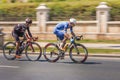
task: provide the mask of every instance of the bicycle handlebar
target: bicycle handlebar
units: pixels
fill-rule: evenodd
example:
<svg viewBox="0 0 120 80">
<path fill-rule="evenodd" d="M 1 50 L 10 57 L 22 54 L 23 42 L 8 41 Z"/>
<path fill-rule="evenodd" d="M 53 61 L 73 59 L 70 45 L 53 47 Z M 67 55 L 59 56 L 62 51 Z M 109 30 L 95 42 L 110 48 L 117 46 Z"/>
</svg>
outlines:
<svg viewBox="0 0 120 80">
<path fill-rule="evenodd" d="M 29 37 L 27 33 L 26 32 L 27 41 L 32 41 L 30 40 L 37 41 L 38 39 L 38 37 Z"/>
<path fill-rule="evenodd" d="M 83 39 L 83 35 L 79 35 L 81 36 L 72 36 L 71 39 L 78 40 L 79 40 Z"/>
</svg>

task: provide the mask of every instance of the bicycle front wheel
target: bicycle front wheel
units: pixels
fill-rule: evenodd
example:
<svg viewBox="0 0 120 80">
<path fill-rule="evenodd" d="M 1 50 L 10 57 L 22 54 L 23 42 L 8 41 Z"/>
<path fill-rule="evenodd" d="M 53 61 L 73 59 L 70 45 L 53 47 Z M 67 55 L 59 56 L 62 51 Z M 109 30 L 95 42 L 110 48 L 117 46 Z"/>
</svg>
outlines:
<svg viewBox="0 0 120 80">
<path fill-rule="evenodd" d="M 25 51 L 26 57 L 29 58 L 27 59 L 31 61 L 35 61 L 39 60 L 42 54 L 42 50 L 39 44 L 34 42 L 30 42 L 32 43 L 28 43 L 28 45 L 26 47 Z"/>
<path fill-rule="evenodd" d="M 47 61 L 52 62 L 56 62 L 59 58 L 59 49 L 57 45 L 53 43 L 48 43 L 44 48 L 44 56 Z"/>
<path fill-rule="evenodd" d="M 70 52 L 69 52 L 71 60 L 74 62 L 78 63 L 82 63 L 85 62 L 88 56 L 88 52 L 86 47 L 84 45 L 80 44 L 75 44 L 77 45 L 73 45 L 70 49 Z"/>
<path fill-rule="evenodd" d="M 14 60 L 15 58 L 16 50 L 16 46 L 14 42 L 10 42 L 6 43 L 3 47 L 3 53 L 4 57 L 8 60 Z"/>
</svg>

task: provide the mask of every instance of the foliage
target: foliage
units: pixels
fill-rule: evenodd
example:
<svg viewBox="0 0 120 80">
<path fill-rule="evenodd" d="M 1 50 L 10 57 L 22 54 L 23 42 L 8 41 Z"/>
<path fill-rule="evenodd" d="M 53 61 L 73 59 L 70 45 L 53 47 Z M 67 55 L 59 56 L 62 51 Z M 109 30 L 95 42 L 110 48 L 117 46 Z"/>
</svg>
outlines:
<svg viewBox="0 0 120 80">
<path fill-rule="evenodd" d="M 7 3 L 7 0 L 2 0 L 1 2 L 3 3 Z"/>
<path fill-rule="evenodd" d="M 7 20 L 9 19 L 6 19 L 6 17 L 18 17 L 18 18 L 30 16 L 28 17 L 34 17 L 36 13 L 35 7 L 36 8 L 37 7 L 37 4 L 32 3 L 28 4 L 22 3 L 23 4 L 17 3 L 12 4 L 14 3 L 12 3 L 7 6 L 6 5 L 8 4 L 1 5 L 0 8 L 0 15 L 3 17 L 5 17 L 6 21 Z M 23 19 L 22 18 L 22 20 L 23 20 Z M 36 6 L 35 6 L 35 5 L 36 5 Z"/>
<path fill-rule="evenodd" d="M 12 3 L 15 3 L 17 1 L 15 0 L 11 0 Z"/>
<path fill-rule="evenodd" d="M 66 1 L 81 1 L 79 0 L 28 0 L 28 2 L 53 2 Z"/>
<path fill-rule="evenodd" d="M 28 16 L 31 17 L 36 17 L 36 9 L 35 9 L 40 3 L 39 4 L 38 2 L 47 1 L 45 2 L 50 9 L 50 11 L 49 15 L 50 15 L 49 19 L 52 20 L 56 20 L 60 21 L 61 20 L 65 20 L 71 17 L 74 17 L 79 20 L 95 20 L 96 12 L 96 8 L 99 4 L 102 1 L 106 1 L 108 4 L 108 6 L 112 7 L 110 11 L 111 20 L 120 20 L 120 1 L 118 0 L 28 0 L 31 2 L 29 3 L 1 3 L 0 6 L 1 4 L 0 9 L 0 17 L 1 17 L 0 19 L 2 19 L 2 16 L 4 20 L 5 19 L 9 20 L 5 17 L 19 17 L 19 18 Z M 54 1 L 55 2 L 50 2 L 50 1 Z M 1 0 L 4 1 L 6 0 Z M 35 2 L 36 2 L 38 3 L 34 3 Z"/>
</svg>

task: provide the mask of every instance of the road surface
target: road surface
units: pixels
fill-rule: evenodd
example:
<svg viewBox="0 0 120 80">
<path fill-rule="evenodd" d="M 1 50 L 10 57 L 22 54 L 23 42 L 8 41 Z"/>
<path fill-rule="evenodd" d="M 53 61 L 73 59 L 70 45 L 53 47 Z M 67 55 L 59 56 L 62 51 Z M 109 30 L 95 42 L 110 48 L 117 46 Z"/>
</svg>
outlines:
<svg viewBox="0 0 120 80">
<path fill-rule="evenodd" d="M 45 60 L 43 56 L 42 57 L 40 60 L 41 61 L 28 61 L 24 56 L 23 58 L 19 60 L 15 60 L 9 61 L 4 58 L 3 55 L 0 55 L 0 80 L 119 80 L 120 78 L 120 58 L 116 58 L 96 57 L 89 57 L 85 63 L 83 64 L 76 64 L 71 61 L 69 57 L 65 57 L 65 60 L 59 60 L 58 62 L 54 63 L 50 63 Z"/>
</svg>

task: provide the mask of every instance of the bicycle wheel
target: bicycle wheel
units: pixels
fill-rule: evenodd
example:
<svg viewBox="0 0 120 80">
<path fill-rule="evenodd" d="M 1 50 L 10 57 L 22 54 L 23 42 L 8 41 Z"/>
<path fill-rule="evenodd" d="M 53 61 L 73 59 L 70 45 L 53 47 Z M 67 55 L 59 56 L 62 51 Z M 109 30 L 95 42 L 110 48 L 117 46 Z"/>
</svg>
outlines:
<svg viewBox="0 0 120 80">
<path fill-rule="evenodd" d="M 42 50 L 39 44 L 34 42 L 30 42 L 32 43 L 28 43 L 28 45 L 26 47 L 25 51 L 26 57 L 29 58 L 27 59 L 31 61 L 35 61 L 39 60 L 42 54 Z"/>
<path fill-rule="evenodd" d="M 69 55 L 70 53 L 70 57 L 72 61 L 77 63 L 81 63 L 85 62 L 88 56 L 88 52 L 86 47 L 84 45 L 80 44 L 76 44 L 76 48 L 75 46 L 72 46 L 70 49 Z"/>
<path fill-rule="evenodd" d="M 53 43 L 48 43 L 44 48 L 44 56 L 47 61 L 52 62 L 56 62 L 59 58 L 59 49 L 57 45 Z"/>
<path fill-rule="evenodd" d="M 8 60 L 14 60 L 15 58 L 16 50 L 16 46 L 14 42 L 10 42 L 6 43 L 3 47 L 3 53 L 4 57 Z"/>
</svg>

